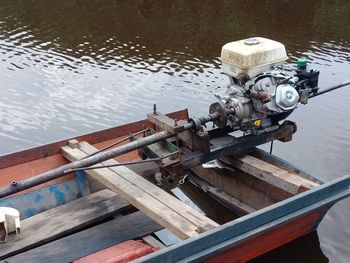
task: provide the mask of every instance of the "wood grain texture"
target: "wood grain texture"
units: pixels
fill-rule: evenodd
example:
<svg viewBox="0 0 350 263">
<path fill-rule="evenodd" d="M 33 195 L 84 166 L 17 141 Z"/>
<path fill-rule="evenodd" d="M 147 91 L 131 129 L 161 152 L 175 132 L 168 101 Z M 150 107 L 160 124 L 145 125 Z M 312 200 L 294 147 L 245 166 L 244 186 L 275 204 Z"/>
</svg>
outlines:
<svg viewBox="0 0 350 263">
<path fill-rule="evenodd" d="M 126 180 L 113 171 L 107 168 L 102 168 L 104 169 L 88 170 L 85 172 L 94 178 L 116 193 L 125 200 L 168 229 L 183 239 L 199 234 L 195 231 L 198 227 L 176 213 L 168 207 L 154 198 L 142 189 L 138 188 L 137 185 Z M 72 161 L 83 158 L 86 154 L 79 149 L 72 149 L 67 146 L 61 148 L 66 158 Z"/>
<path fill-rule="evenodd" d="M 287 170 L 282 169 L 279 167 L 249 155 L 245 155 L 245 156 L 238 159 L 229 158 L 229 157 L 222 158 L 223 161 L 228 163 L 241 170 L 256 177 L 289 193 L 294 195 L 300 192 L 300 188 L 309 189 L 313 187 L 320 185 L 315 183 Z"/>
<path fill-rule="evenodd" d="M 314 212 L 308 214 L 300 218 L 296 219 L 281 226 L 276 229 L 269 231 L 263 234 L 242 242 L 242 244 L 236 246 L 230 249 L 216 255 L 203 262 L 210 263 L 214 263 L 218 262 L 225 263 L 242 263 L 247 261 L 283 245 L 284 244 L 309 233 L 314 230 L 316 223 L 325 211 L 321 209 Z"/>
<path fill-rule="evenodd" d="M 201 213 L 195 210 L 182 202 L 173 196 L 169 194 L 157 186 L 145 179 L 140 176 L 128 168 L 124 166 L 120 166 L 108 168 L 119 175 L 129 182 L 135 185 L 139 188 L 147 192 L 151 196 L 159 201 L 165 205 L 169 206 L 173 211 L 185 218 L 192 223 L 202 228 L 207 229 L 213 228 L 219 226 L 218 224 Z M 90 145 L 86 142 L 79 142 L 79 149 L 85 153 L 90 154 L 97 150 L 96 148 Z M 107 160 L 101 164 L 110 165 L 117 164 L 118 162 L 114 160 Z"/>
<path fill-rule="evenodd" d="M 191 169 L 196 175 L 206 181 L 210 184 L 231 195 L 239 200 L 244 201 L 248 205 L 255 209 L 259 209 L 270 205 L 276 203 L 281 200 L 280 197 L 275 195 L 277 189 L 270 189 L 266 187 L 260 188 L 259 182 L 251 176 L 239 171 L 233 172 L 222 169 L 221 170 L 211 169 L 205 169 L 200 166 L 198 166 Z"/>
<path fill-rule="evenodd" d="M 65 145 L 70 138 L 69 139 L 56 142 L 33 148 L 1 156 L 0 159 L 0 169 L 11 166 L 50 156 L 60 153 L 60 148 Z M 113 139 L 114 138 L 123 136 L 142 130 L 144 126 L 147 127 L 153 127 L 153 124 L 146 120 L 143 120 L 107 129 L 75 137 L 77 139 L 80 141 L 84 140 L 90 143 L 90 144 L 94 144 Z M 188 119 L 188 113 L 187 109 L 167 114 L 171 118 L 175 118 L 179 120 L 184 119 Z"/>
<path fill-rule="evenodd" d="M 137 212 L 124 216 L 120 216 L 114 219 L 82 231 L 54 241 L 6 259 L 7 260 L 2 262 L 14 263 L 16 262 L 37 263 L 58 263 L 71 262 L 77 259 L 91 254 L 127 240 L 137 239 L 156 231 L 160 230 L 162 227 L 141 212 Z"/>
<path fill-rule="evenodd" d="M 319 178 L 318 179 L 315 175 L 311 175 L 304 171 L 298 168 L 293 164 L 287 161 L 267 152 L 261 149 L 257 148 L 256 148 L 249 154 L 257 158 L 283 169 L 293 173 L 299 175 L 299 176 L 317 183 L 321 185 L 321 184 L 325 183 Z"/>
<path fill-rule="evenodd" d="M 216 187 L 211 185 L 199 177 L 194 175 L 193 174 L 195 182 L 202 190 L 211 194 L 216 198 L 222 202 L 237 214 L 237 215 L 242 216 L 253 212 L 257 210 L 248 205 L 244 202 L 230 195 L 224 191 Z"/>
<path fill-rule="evenodd" d="M 129 207 L 129 204 L 118 197 L 111 191 L 106 189 L 102 191 L 98 192 L 46 211 L 26 219 L 21 222 L 21 236 L 16 240 L 12 240 L 0 245 L 0 259 L 5 258 L 46 243 L 74 232 L 89 226 Z"/>
<path fill-rule="evenodd" d="M 166 246 L 157 239 L 151 235 L 146 235 L 148 236 L 144 236 L 142 239 L 145 243 L 155 248 L 157 248 L 162 249 L 166 247 Z"/>
</svg>

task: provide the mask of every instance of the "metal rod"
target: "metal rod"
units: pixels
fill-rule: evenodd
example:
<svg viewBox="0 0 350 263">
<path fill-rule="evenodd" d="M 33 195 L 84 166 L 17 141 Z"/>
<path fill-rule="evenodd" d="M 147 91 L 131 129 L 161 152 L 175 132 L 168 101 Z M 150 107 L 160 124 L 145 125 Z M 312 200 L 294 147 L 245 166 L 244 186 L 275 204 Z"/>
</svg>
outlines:
<svg viewBox="0 0 350 263">
<path fill-rule="evenodd" d="M 145 163 L 161 161 L 163 159 L 159 158 L 155 158 L 151 159 L 141 160 L 129 162 L 118 163 L 107 165 L 97 165 L 93 166 L 76 168 L 72 169 L 69 169 L 65 171 L 66 175 L 68 173 L 85 170 L 90 170 L 106 168 L 121 166 L 132 165 Z"/>
<path fill-rule="evenodd" d="M 270 149 L 269 153 L 272 154 L 273 148 L 273 141 L 274 143 L 273 139 L 270 144 Z"/>
<path fill-rule="evenodd" d="M 144 129 L 140 131 L 129 135 L 109 145 L 99 150 L 84 157 L 83 159 L 87 158 L 101 152 L 111 148 L 125 141 L 130 139 L 132 136 L 136 136 L 149 130 L 149 128 L 145 129 Z"/>
<path fill-rule="evenodd" d="M 12 182 L 11 185 L 4 187 L 0 189 L 0 198 L 2 198 L 28 188 L 38 185 L 65 175 L 67 170 L 90 166 L 110 159 L 132 151 L 144 146 L 169 138 L 174 135 L 169 132 L 164 131 L 154 134 L 115 148 L 94 155 L 87 158 L 75 161 L 38 175 L 21 181 L 22 182 Z"/>
<path fill-rule="evenodd" d="M 2 198 L 21 191 L 28 188 L 41 184 L 60 177 L 66 175 L 68 170 L 84 167 L 88 167 L 96 164 L 119 156 L 126 153 L 136 150 L 140 148 L 169 138 L 175 135 L 167 131 L 163 131 L 158 133 L 147 136 L 140 139 L 118 147 L 100 152 L 88 157 L 72 162 L 54 169 L 35 176 L 18 182 L 13 182 L 8 186 L 4 187 L 0 189 L 0 198 Z M 213 113 L 206 117 L 199 118 L 200 126 L 208 122 L 212 121 L 218 117 L 218 114 Z M 184 125 L 184 130 L 189 130 L 196 126 L 196 122 L 190 122 Z"/>
<path fill-rule="evenodd" d="M 346 80 L 348 81 L 345 81 L 339 84 L 329 88 L 323 90 L 318 92 L 318 93 L 313 94 L 308 98 L 312 98 L 323 94 L 337 89 L 345 86 L 350 85 L 350 80 Z"/>
</svg>

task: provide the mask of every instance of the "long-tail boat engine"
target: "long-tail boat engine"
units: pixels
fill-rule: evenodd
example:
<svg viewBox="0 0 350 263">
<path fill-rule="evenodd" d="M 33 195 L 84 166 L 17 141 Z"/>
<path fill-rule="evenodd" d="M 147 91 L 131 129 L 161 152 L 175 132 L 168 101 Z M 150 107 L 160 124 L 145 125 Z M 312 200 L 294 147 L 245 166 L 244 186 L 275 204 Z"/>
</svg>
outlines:
<svg viewBox="0 0 350 263">
<path fill-rule="evenodd" d="M 319 71 L 306 69 L 306 59 L 299 59 L 297 64 L 298 66 L 295 72 L 287 71 L 283 69 L 283 65 L 288 57 L 284 45 L 278 42 L 264 38 L 256 37 L 228 43 L 223 46 L 221 54 L 222 68 L 223 72 L 230 77 L 230 84 L 224 95 L 214 94 L 220 100 L 210 106 L 210 113 L 219 113 L 220 116 L 213 121 L 220 129 L 228 125 L 234 130 L 255 131 L 268 128 L 277 124 L 281 120 L 285 119 L 297 106 L 298 102 L 306 104 L 310 96 L 317 93 Z"/>
</svg>

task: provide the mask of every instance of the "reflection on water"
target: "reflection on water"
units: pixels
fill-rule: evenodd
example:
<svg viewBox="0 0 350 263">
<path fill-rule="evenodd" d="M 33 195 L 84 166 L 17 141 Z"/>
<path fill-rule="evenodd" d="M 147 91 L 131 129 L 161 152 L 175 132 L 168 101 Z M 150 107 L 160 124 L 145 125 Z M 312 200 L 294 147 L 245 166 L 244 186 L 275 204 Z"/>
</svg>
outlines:
<svg viewBox="0 0 350 263">
<path fill-rule="evenodd" d="M 350 204 L 350 200 L 349 198 L 339 202 L 332 207 L 326 215 L 323 220 L 320 224 L 318 229 L 318 233 L 320 241 L 322 251 L 328 258 L 330 263 L 345 263 L 349 262 L 350 249 L 349 246 L 350 235 L 349 220 L 349 216 L 348 216 Z M 344 213 L 340 211 L 348 211 Z"/>
<path fill-rule="evenodd" d="M 214 100 L 212 93 L 225 88 L 228 79 L 220 72 L 219 54 L 222 45 L 227 42 L 256 35 L 278 40 L 286 45 L 291 64 L 300 56 L 307 56 L 311 66 L 321 71 L 320 86 L 327 87 L 350 78 L 350 2 L 346 0 L 320 1 L 184 1 L 104 1 L 4 0 L 0 7 L 0 126 L 1 154 L 143 118 L 151 110 L 153 103 L 157 103 L 160 111 L 167 112 L 187 107 L 192 115 L 199 116 L 207 113 L 208 105 Z M 285 144 L 276 144 L 275 153 L 309 172 L 327 180 L 350 172 L 350 141 L 349 88 L 344 88 L 311 101 L 308 105 L 299 107 L 290 118 L 298 123 L 298 131 L 293 142 Z"/>
</svg>

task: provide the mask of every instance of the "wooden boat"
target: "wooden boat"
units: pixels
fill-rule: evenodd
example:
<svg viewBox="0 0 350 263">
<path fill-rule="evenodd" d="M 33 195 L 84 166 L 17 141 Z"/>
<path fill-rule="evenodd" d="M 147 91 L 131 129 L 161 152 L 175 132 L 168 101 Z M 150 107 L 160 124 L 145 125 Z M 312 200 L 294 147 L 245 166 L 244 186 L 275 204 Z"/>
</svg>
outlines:
<svg viewBox="0 0 350 263">
<path fill-rule="evenodd" d="M 285 161 L 258 149 L 253 149 L 249 154 L 238 159 L 223 157 L 224 169 L 205 169 L 201 166 L 191 169 L 191 180 L 208 193 L 215 196 L 239 214 L 239 218 L 220 225 L 198 212 L 182 203 L 143 178 L 152 175 L 159 169 L 155 166 L 138 165 L 128 168 L 122 166 L 118 167 L 76 172 L 31 188 L 0 200 L 0 206 L 13 207 L 20 211 L 21 219 L 21 233 L 18 237 L 10 234 L 7 242 L 0 245 L 0 259 L 10 262 L 69 262 L 77 260 L 81 262 L 98 262 L 97 258 L 107 260 L 110 255 L 116 257 L 114 247 L 120 243 L 128 240 L 143 239 L 149 245 L 158 249 L 143 253 L 135 262 L 186 262 L 195 261 L 218 262 L 244 262 L 315 230 L 320 221 L 329 208 L 337 201 L 350 195 L 350 176 L 345 176 L 331 182 L 323 183 L 318 179 L 299 170 Z M 80 158 L 97 148 L 102 148 L 131 133 L 135 133 L 146 127 L 154 127 L 148 120 L 141 121 L 77 137 L 75 141 L 65 140 L 6 155 L 0 157 L 0 186 L 15 185 L 20 181 Z M 164 228 L 169 229 L 182 240 L 166 248 L 152 233 Z M 135 151 L 117 158 L 119 162 L 135 160 L 139 154 Z M 179 120 L 188 118 L 187 109 L 167 115 Z"/>
</svg>

